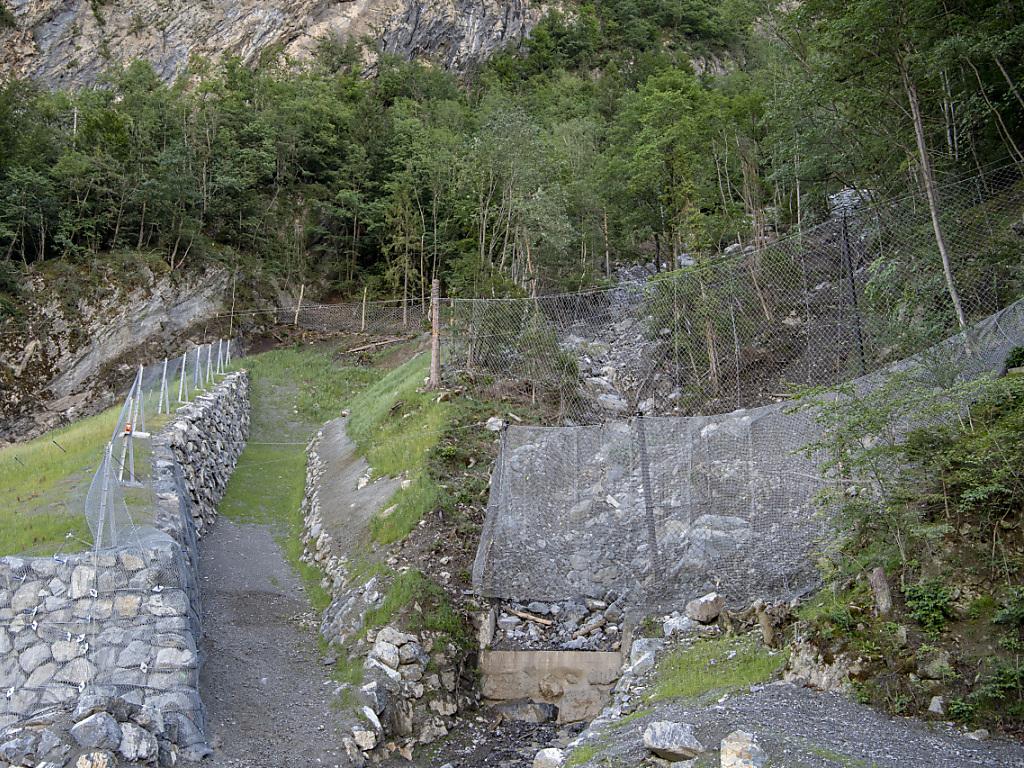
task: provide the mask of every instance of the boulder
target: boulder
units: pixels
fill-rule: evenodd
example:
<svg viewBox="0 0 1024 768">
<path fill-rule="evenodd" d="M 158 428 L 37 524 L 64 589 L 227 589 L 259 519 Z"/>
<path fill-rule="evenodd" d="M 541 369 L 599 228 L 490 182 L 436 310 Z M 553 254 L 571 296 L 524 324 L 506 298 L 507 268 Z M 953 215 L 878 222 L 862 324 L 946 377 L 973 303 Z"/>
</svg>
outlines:
<svg viewBox="0 0 1024 768">
<path fill-rule="evenodd" d="M 118 751 L 129 761 L 146 761 L 157 754 L 158 748 L 156 737 L 136 724 L 126 723 L 121 726 L 122 736 Z"/>
<path fill-rule="evenodd" d="M 672 616 L 665 621 L 662 626 L 664 637 L 669 638 L 675 635 L 685 635 L 693 633 L 697 631 L 699 627 L 698 623 L 692 619 L 686 616 Z"/>
<path fill-rule="evenodd" d="M 73 764 L 75 768 L 116 768 L 116 762 L 112 752 L 105 751 L 90 751 L 80 755 Z"/>
<path fill-rule="evenodd" d="M 119 748 L 122 736 L 121 729 L 116 720 L 109 714 L 105 712 L 98 712 L 76 723 L 71 729 L 71 735 L 80 746 L 91 749 L 114 750 Z"/>
<path fill-rule="evenodd" d="M 395 645 L 378 637 L 371 652 L 371 656 L 376 659 L 384 665 L 392 669 L 398 669 L 400 662 L 399 650 Z"/>
<path fill-rule="evenodd" d="M 925 654 L 918 658 L 917 673 L 921 678 L 929 680 L 940 680 L 954 675 L 950 653 L 942 648 Z"/>
<path fill-rule="evenodd" d="M 712 592 L 690 601 L 687 605 L 685 610 L 686 616 L 695 621 L 706 624 L 712 622 L 718 617 L 725 605 L 725 598 L 717 593 Z"/>
<path fill-rule="evenodd" d="M 765 768 L 767 760 L 766 756 L 753 735 L 739 729 L 729 734 L 720 743 L 720 762 L 721 768 Z"/>
<path fill-rule="evenodd" d="M 565 756 L 562 750 L 557 748 L 545 748 L 537 752 L 532 763 L 533 768 L 561 768 L 565 761 Z"/>
<path fill-rule="evenodd" d="M 397 647 L 411 642 L 415 642 L 419 639 L 414 635 L 403 633 L 390 626 L 385 626 L 378 631 L 376 638 L 377 641 L 381 641 L 392 644 Z"/>
<path fill-rule="evenodd" d="M 706 750 L 693 733 L 693 728 L 690 724 L 667 721 L 657 721 L 651 723 L 645 730 L 643 736 L 644 746 L 655 755 L 671 762 L 694 759 Z"/>
<path fill-rule="evenodd" d="M 20 765 L 28 758 L 33 755 L 36 745 L 36 740 L 34 735 L 30 733 L 25 734 L 6 741 L 0 745 L 0 758 L 13 765 Z"/>
</svg>

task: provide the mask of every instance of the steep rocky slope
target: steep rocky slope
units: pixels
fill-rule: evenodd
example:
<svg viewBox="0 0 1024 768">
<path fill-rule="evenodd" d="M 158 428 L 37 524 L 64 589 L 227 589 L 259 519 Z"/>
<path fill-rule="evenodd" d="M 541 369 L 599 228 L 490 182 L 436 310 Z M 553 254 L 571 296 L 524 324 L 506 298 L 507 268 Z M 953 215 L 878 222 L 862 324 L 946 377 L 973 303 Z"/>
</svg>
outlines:
<svg viewBox="0 0 1024 768">
<path fill-rule="evenodd" d="M 93 82 L 110 64 L 140 59 L 149 60 L 163 79 L 172 79 L 183 70 L 193 55 L 214 59 L 235 55 L 250 64 L 266 51 L 274 50 L 299 59 L 308 56 L 322 38 L 371 39 L 386 53 L 430 59 L 448 68 L 463 69 L 499 48 L 522 39 L 541 16 L 542 5 L 522 0 L 349 0 L 341 2 L 334 0 L 210 0 L 200 3 L 178 0 L 0 0 L 9 10 L 15 26 L 0 30 L 0 78 L 15 76 L 35 77 L 50 86 L 80 86 Z"/>
<path fill-rule="evenodd" d="M 66 294 L 38 276 L 29 281 L 21 298 L 21 318 L 0 324 L 0 442 L 35 436 L 57 425 L 97 411 L 113 403 L 128 385 L 135 365 L 155 361 L 181 350 L 187 338 L 203 339 L 213 315 L 221 311 L 228 278 L 223 271 L 208 271 L 186 279 L 141 272 L 138 279 L 120 286 L 109 283 L 94 295 L 71 301 Z"/>
</svg>

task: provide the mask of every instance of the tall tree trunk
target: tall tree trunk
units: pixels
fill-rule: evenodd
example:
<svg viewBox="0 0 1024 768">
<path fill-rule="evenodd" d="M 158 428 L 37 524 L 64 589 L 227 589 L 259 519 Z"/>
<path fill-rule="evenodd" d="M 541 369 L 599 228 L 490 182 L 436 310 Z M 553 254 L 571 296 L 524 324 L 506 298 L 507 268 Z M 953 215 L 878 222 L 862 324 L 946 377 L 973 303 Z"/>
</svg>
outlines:
<svg viewBox="0 0 1024 768">
<path fill-rule="evenodd" d="M 604 244 L 605 258 L 605 268 L 606 278 L 610 278 L 611 274 L 610 267 L 610 249 L 609 244 L 608 221 L 607 209 L 605 208 L 603 211 L 602 227 Z"/>
<path fill-rule="evenodd" d="M 905 60 L 900 60 L 900 69 L 904 87 L 908 100 L 914 125 L 915 136 L 928 204 L 935 238 L 942 262 L 947 289 L 960 327 L 965 328 L 967 324 L 952 269 L 950 255 L 943 232 L 940 219 L 940 207 L 933 170 L 926 141 L 916 85 L 911 78 Z"/>
<path fill-rule="evenodd" d="M 1013 94 L 1022 107 L 1024 107 L 1024 98 L 1004 67 L 999 57 L 993 54 L 993 58 Z"/>
</svg>

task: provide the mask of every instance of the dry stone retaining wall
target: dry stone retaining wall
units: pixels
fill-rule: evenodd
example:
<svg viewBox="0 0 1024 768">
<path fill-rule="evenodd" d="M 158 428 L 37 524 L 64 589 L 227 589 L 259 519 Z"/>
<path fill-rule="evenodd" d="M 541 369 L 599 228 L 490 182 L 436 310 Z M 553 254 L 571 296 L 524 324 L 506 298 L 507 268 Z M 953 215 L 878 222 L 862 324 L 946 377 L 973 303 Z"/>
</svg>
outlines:
<svg viewBox="0 0 1024 768">
<path fill-rule="evenodd" d="M 198 534 L 213 522 L 216 507 L 249 433 L 248 374 L 240 372 L 228 375 L 217 388 L 180 409 L 172 422 L 153 438 L 153 485 L 156 507 L 153 527 L 141 528 L 118 548 L 50 558 L 0 557 L 0 765 L 64 764 L 82 749 L 118 750 L 124 759 L 173 763 L 178 756 L 197 759 L 207 754 L 204 711 L 199 695 L 200 591 L 198 581 Z"/>
<path fill-rule="evenodd" d="M 350 574 L 349 563 L 325 525 L 321 508 L 320 481 L 331 469 L 318 450 L 324 431 L 319 431 L 307 448 L 307 482 L 302 507 L 304 522 L 304 561 L 324 571 L 323 586 L 333 597 L 321 620 L 321 634 L 337 651 L 363 660 L 364 674 L 356 696 L 361 716 L 352 726 L 352 737 L 345 736 L 346 753 L 353 765 L 360 766 L 397 753 L 411 761 L 414 751 L 447 735 L 459 710 L 477 703 L 476 691 L 468 690 L 461 679 L 465 654 L 438 632 L 406 633 L 391 625 L 363 632 L 366 612 L 383 604 L 388 580 L 375 575 L 363 582 Z"/>
</svg>

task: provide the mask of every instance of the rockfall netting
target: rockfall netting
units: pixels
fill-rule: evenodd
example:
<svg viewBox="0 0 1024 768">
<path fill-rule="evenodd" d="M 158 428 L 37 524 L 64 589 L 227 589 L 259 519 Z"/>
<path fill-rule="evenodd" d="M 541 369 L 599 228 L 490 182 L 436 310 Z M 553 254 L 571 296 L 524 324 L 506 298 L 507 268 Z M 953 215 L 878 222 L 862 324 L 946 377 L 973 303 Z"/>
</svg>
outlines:
<svg viewBox="0 0 1024 768">
<path fill-rule="evenodd" d="M 633 415 L 684 415 L 720 413 L 782 401 L 799 386 L 839 384 L 917 353 L 960 329 L 946 286 L 927 205 L 918 193 L 893 201 L 874 201 L 863 191 L 850 193 L 823 223 L 762 246 L 732 247 L 722 256 L 689 260 L 693 265 L 636 280 L 632 273 L 613 288 L 524 299 L 456 299 L 444 306 L 443 359 L 447 371 L 520 384 L 553 410 L 553 420 L 561 424 L 599 424 Z M 975 322 L 1010 304 L 1024 292 L 1024 185 L 1016 166 L 941 187 L 942 223 L 966 322 Z"/>
<path fill-rule="evenodd" d="M 295 325 L 320 332 L 334 332 L 365 333 L 383 335 L 417 333 L 429 327 L 429 301 L 416 300 L 376 301 L 324 304 L 299 304 L 277 310 L 278 323 Z"/>
<path fill-rule="evenodd" d="M 627 594 L 631 603 L 658 609 L 678 608 L 688 599 L 715 589 L 735 605 L 755 599 L 786 600 L 808 593 L 820 581 L 815 564 L 828 526 L 815 498 L 825 485 L 814 459 L 800 450 L 818 439 L 821 429 L 812 410 L 794 410 L 793 403 L 778 403 L 716 416 L 646 417 L 578 427 L 508 427 L 504 432 L 473 576 L 476 590 L 494 598 L 557 600 L 580 595 L 601 596 L 610 591 Z M 1024 345 L 1024 299 L 931 349 L 851 382 L 853 389 L 864 395 L 898 372 L 911 377 L 915 384 L 930 388 L 1000 370 L 1011 348 Z"/>
</svg>

